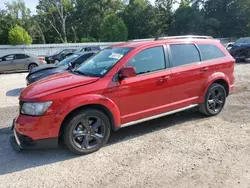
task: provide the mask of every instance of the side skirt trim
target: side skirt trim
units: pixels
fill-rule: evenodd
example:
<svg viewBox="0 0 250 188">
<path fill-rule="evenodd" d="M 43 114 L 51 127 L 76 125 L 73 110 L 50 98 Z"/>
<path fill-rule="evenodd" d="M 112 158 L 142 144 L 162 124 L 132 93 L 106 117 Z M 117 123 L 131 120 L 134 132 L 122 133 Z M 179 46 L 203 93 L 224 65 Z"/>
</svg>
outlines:
<svg viewBox="0 0 250 188">
<path fill-rule="evenodd" d="M 195 105 L 192 105 L 182 108 L 175 110 L 160 114 L 146 118 L 130 122 L 120 125 L 120 128 L 127 127 L 132 125 L 137 124 L 148 121 L 162 117 L 176 113 L 190 109 L 195 107 L 199 105 L 197 104 L 193 104 Z"/>
</svg>

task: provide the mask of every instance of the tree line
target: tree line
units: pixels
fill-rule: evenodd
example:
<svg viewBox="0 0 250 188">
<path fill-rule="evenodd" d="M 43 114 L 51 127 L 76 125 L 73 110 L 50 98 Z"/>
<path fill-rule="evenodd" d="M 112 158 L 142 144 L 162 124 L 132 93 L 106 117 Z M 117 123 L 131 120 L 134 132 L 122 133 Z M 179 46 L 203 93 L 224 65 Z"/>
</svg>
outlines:
<svg viewBox="0 0 250 188">
<path fill-rule="evenodd" d="M 148 38 L 161 36 L 193 34 L 204 35 L 209 35 L 215 37 L 235 37 L 248 36 L 250 31 L 250 0 L 155 0 L 154 6 L 148 0 L 39 0 L 35 14 L 31 14 L 31 12 L 26 6 L 23 0 L 16 0 L 11 2 L 5 3 L 6 9 L 0 10 L 0 44 L 61 43 L 65 43 L 107 41 L 124 41 L 128 39 Z M 175 8 L 177 2 L 179 7 Z"/>
</svg>

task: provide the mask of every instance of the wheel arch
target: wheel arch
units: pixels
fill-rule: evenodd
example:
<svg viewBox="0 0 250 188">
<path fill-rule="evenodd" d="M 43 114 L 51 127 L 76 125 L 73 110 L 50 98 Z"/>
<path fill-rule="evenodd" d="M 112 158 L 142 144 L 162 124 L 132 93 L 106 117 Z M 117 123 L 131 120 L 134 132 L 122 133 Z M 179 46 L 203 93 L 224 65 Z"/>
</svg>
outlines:
<svg viewBox="0 0 250 188">
<path fill-rule="evenodd" d="M 34 62 L 30 62 L 28 65 L 28 70 L 32 64 L 34 64 L 38 66 L 38 64 Z"/>
<path fill-rule="evenodd" d="M 79 100 L 75 98 L 73 104 L 79 104 L 76 106 L 67 106 L 66 110 L 67 108 L 68 109 L 63 118 L 60 125 L 59 134 L 60 134 L 66 121 L 73 116 L 73 115 L 81 110 L 89 108 L 99 110 L 103 112 L 109 118 L 111 125 L 112 130 L 117 131 L 119 128 L 118 124 L 119 125 L 121 124 L 120 119 L 120 112 L 118 108 L 113 101 L 112 101 L 108 98 L 104 97 L 100 95 L 89 95 L 84 97 L 85 101 L 81 103 L 81 97 Z M 60 110 L 65 110 L 65 109 L 66 108 L 62 109 Z"/>
<path fill-rule="evenodd" d="M 223 73 L 216 73 L 212 75 L 211 75 L 205 85 L 205 89 L 203 93 L 203 95 L 204 97 L 209 88 L 212 84 L 217 83 L 221 85 L 225 88 L 227 96 L 229 95 L 229 89 L 230 85 L 229 82 L 230 84 L 228 77 Z"/>
<path fill-rule="evenodd" d="M 111 124 L 112 131 L 113 130 L 117 130 L 117 127 L 115 125 L 115 121 L 112 113 L 106 106 L 99 104 L 87 104 L 89 105 L 84 105 L 77 108 L 73 110 L 69 113 L 67 115 L 64 119 L 60 127 L 59 134 L 60 136 L 64 128 L 66 122 L 71 118 L 78 112 L 85 109 L 95 109 L 103 112 L 108 118 Z"/>
</svg>

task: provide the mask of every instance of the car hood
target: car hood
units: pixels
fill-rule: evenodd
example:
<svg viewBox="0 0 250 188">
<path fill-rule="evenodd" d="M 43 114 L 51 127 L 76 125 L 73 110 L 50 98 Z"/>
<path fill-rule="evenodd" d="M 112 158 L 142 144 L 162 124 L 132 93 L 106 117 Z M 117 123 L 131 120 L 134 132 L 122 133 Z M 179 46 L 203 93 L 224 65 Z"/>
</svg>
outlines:
<svg viewBox="0 0 250 188">
<path fill-rule="evenodd" d="M 65 90 L 71 89 L 72 88 L 90 84 L 99 80 L 99 78 L 97 77 L 89 77 L 80 75 L 76 75 L 69 72 L 63 72 L 48 77 L 32 84 L 27 87 L 22 91 L 20 96 L 20 100 L 25 101 L 32 101 L 38 98 L 46 96 L 55 93 Z"/>
<path fill-rule="evenodd" d="M 49 65 L 44 65 L 36 67 L 30 71 L 30 75 L 31 74 L 41 71 L 51 69 L 53 69 L 59 67 L 53 64 L 47 64 Z"/>
</svg>

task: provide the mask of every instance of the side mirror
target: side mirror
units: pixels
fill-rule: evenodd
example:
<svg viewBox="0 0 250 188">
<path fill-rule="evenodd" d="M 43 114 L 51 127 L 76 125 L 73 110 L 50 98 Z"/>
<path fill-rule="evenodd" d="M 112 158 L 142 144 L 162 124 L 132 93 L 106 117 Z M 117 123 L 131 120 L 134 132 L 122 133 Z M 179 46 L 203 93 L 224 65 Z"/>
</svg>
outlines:
<svg viewBox="0 0 250 188">
<path fill-rule="evenodd" d="M 69 62 L 68 65 L 70 69 L 74 68 L 72 62 Z"/>
<path fill-rule="evenodd" d="M 136 71 L 134 67 L 132 66 L 129 66 L 122 68 L 120 71 L 118 76 L 120 80 L 124 79 L 125 78 L 135 77 L 136 75 Z"/>
</svg>

